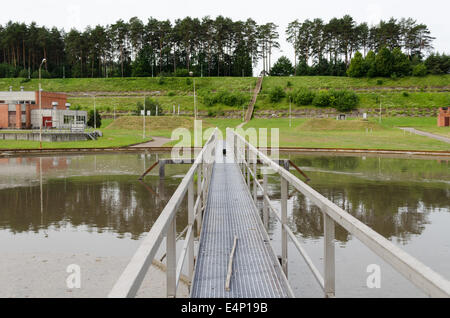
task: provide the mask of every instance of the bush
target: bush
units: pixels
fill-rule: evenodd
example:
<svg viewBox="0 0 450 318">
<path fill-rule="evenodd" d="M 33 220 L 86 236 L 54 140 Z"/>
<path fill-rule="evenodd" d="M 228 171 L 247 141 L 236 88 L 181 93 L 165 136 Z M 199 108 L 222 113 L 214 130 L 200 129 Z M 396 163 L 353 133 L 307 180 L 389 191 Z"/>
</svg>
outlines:
<svg viewBox="0 0 450 318">
<path fill-rule="evenodd" d="M 146 99 L 145 97 L 145 108 L 146 114 L 149 110 L 151 112 L 151 116 L 155 116 L 156 114 L 156 110 L 158 107 L 158 116 L 163 116 L 164 112 L 158 101 L 155 99 L 147 97 Z M 138 116 L 141 116 L 141 110 L 144 110 L 144 106 L 143 102 L 139 101 L 138 101 L 135 109 L 134 114 Z"/>
<path fill-rule="evenodd" d="M 95 111 L 96 118 L 94 123 L 94 111 L 92 108 L 88 113 L 88 117 L 87 126 L 90 127 L 94 127 L 94 125 L 98 128 L 101 127 L 101 116 L 98 110 Z"/>
<path fill-rule="evenodd" d="M 220 91 L 217 93 L 202 93 L 203 103 L 208 107 L 210 107 L 220 103 L 229 106 L 240 106 L 248 101 L 248 98 L 243 94 L 238 92 L 234 93 L 227 91 Z"/>
<path fill-rule="evenodd" d="M 330 95 L 328 91 L 319 91 L 315 96 L 312 102 L 314 106 L 322 107 L 326 107 L 330 106 Z"/>
<path fill-rule="evenodd" d="M 41 78 L 51 78 L 51 74 L 48 71 L 41 69 Z M 31 77 L 37 79 L 35 78 L 39 78 L 39 71 L 37 70 L 33 72 Z"/>
<path fill-rule="evenodd" d="M 175 77 L 188 77 L 189 75 L 189 71 L 186 69 L 176 69 L 175 74 L 174 72 Z"/>
<path fill-rule="evenodd" d="M 347 90 L 340 90 L 338 91 L 330 91 L 330 106 L 331 106 L 337 109 L 338 111 L 345 112 L 355 109 L 359 102 L 359 98 L 357 94 L 355 92 Z"/>
<path fill-rule="evenodd" d="M 172 96 L 176 96 L 176 93 L 173 91 L 171 91 L 167 93 L 167 96 L 174 97 Z"/>
<path fill-rule="evenodd" d="M 300 105 L 311 105 L 315 96 L 315 94 L 314 92 L 310 90 L 305 88 L 302 88 L 294 92 L 292 98 L 295 104 Z"/>
<path fill-rule="evenodd" d="M 269 96 L 270 100 L 272 103 L 276 103 L 278 102 L 286 96 L 286 94 L 282 87 L 276 86 L 269 92 Z"/>
<path fill-rule="evenodd" d="M 428 71 L 427 72 L 427 68 L 424 63 L 419 63 L 421 64 L 418 64 L 413 67 L 412 74 L 414 76 L 420 76 L 418 77 L 426 76 Z"/>
<path fill-rule="evenodd" d="M 28 77 L 28 70 L 24 69 L 23 69 L 19 72 L 18 76 L 19 78 L 23 78 L 27 79 Z"/>
<path fill-rule="evenodd" d="M 409 97 L 409 93 L 408 92 L 404 92 L 401 94 L 405 97 Z"/>
<path fill-rule="evenodd" d="M 0 66 L 0 77 L 3 78 L 9 78 L 16 77 L 17 71 L 14 67 L 6 63 L 1 63 Z"/>
<path fill-rule="evenodd" d="M 190 78 L 186 78 L 186 80 L 185 81 L 187 86 L 190 86 L 192 84 L 192 80 Z"/>
<path fill-rule="evenodd" d="M 164 85 L 166 82 L 166 81 L 165 77 L 161 76 L 160 76 L 158 80 L 158 84 L 160 85 Z"/>
<path fill-rule="evenodd" d="M 380 86 L 383 85 L 383 80 L 378 79 L 376 83 L 376 84 Z"/>
</svg>

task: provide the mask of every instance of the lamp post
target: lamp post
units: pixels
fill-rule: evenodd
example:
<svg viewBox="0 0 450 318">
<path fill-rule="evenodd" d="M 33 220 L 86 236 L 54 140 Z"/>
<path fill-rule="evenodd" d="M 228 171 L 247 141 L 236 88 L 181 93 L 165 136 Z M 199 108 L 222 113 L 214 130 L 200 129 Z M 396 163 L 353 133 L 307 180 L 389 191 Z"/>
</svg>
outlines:
<svg viewBox="0 0 450 318">
<path fill-rule="evenodd" d="M 46 59 L 44 58 L 41 63 L 39 67 L 39 101 L 40 119 L 40 148 L 42 151 L 42 120 L 43 122 L 42 109 L 41 92 L 42 92 L 41 81 L 41 69 L 43 64 L 46 63 Z"/>
<path fill-rule="evenodd" d="M 143 118 L 143 139 L 145 139 L 145 125 L 146 109 L 146 97 L 144 94 L 144 103 Z"/>
</svg>

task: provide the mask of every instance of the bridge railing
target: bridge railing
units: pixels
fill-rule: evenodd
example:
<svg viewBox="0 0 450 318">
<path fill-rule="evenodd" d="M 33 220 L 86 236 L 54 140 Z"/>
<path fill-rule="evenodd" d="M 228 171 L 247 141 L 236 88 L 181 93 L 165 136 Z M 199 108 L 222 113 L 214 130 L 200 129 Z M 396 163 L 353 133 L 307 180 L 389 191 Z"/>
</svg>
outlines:
<svg viewBox="0 0 450 318">
<path fill-rule="evenodd" d="M 280 166 L 259 150 L 229 128 L 227 135 L 232 137 L 235 158 L 239 164 L 245 179 L 250 189 L 253 181 L 253 198 L 256 204 L 257 198 L 257 188 L 263 193 L 263 223 L 267 227 L 270 212 L 281 222 L 281 260 L 283 271 L 287 277 L 288 271 L 288 239 L 290 239 L 307 264 L 323 291 L 325 297 L 335 297 L 335 223 L 339 224 L 411 282 L 429 296 L 434 297 L 450 297 L 450 282 L 399 248 L 382 236 L 316 191 L 287 170 Z M 323 276 L 306 252 L 302 245 L 288 225 L 287 203 L 289 186 L 291 186 L 313 202 L 323 213 L 324 217 L 324 265 Z M 268 169 L 278 174 L 281 180 L 281 208 L 279 212 L 271 203 L 268 192 L 266 171 L 262 171 L 263 177 L 263 185 L 258 181 L 257 172 L 258 158 L 264 169 Z"/>
<path fill-rule="evenodd" d="M 166 237 L 166 283 L 167 297 L 176 297 L 177 290 L 184 264 L 187 258 L 188 276 L 191 282 L 194 271 L 194 225 L 197 224 L 197 230 L 200 231 L 204 206 L 208 193 L 217 140 L 218 129 L 216 128 L 198 155 L 190 169 L 185 176 L 136 252 L 109 294 L 109 298 L 127 298 L 135 297 L 148 270 L 151 265 L 164 237 Z M 186 195 L 188 199 L 188 225 L 183 247 L 177 261 L 176 252 L 176 214 Z M 195 176 L 197 176 L 197 189 L 196 198 L 194 203 L 195 194 L 194 190 Z"/>
</svg>

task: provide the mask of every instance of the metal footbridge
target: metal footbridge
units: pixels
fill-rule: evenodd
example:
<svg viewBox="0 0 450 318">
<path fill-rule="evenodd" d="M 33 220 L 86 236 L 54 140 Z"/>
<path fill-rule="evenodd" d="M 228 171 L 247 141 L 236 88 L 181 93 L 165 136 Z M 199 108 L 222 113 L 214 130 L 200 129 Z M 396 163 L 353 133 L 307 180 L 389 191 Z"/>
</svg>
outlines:
<svg viewBox="0 0 450 318">
<path fill-rule="evenodd" d="M 288 281 L 288 244 L 292 244 L 303 258 L 323 291 L 325 297 L 335 297 L 335 258 L 334 233 L 335 223 L 339 224 L 430 297 L 450 297 L 450 282 L 445 279 L 324 197 L 248 142 L 240 135 L 228 128 L 226 142 L 221 140 L 217 128 L 193 161 L 192 165 L 109 294 L 111 298 L 135 297 L 146 274 L 160 248 L 165 246 L 167 297 L 176 297 L 181 275 L 186 276 L 190 282 L 190 298 L 280 298 L 295 297 Z M 287 214 L 287 204 L 289 187 L 309 198 L 324 213 L 324 236 L 323 269 L 319 270 L 308 255 L 289 226 Z M 187 202 L 188 223 L 182 243 L 182 248 L 177 250 L 176 216 L 181 204 Z M 278 220 L 281 225 L 281 255 L 276 255 L 271 244 L 267 231 L 269 220 Z M 279 176 L 281 189 L 280 209 L 273 207 L 269 194 L 267 178 L 269 174 Z M 198 244 L 194 244 L 197 236 Z"/>
</svg>

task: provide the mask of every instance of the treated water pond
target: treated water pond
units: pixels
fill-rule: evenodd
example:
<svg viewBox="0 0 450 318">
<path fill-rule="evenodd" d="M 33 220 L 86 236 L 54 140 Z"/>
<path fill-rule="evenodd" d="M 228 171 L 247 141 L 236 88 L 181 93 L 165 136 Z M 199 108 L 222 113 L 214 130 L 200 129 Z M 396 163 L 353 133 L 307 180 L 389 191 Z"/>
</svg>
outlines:
<svg viewBox="0 0 450 318">
<path fill-rule="evenodd" d="M 158 159 L 170 154 L 102 154 L 73 156 L 0 158 L 0 297 L 105 297 L 187 171 L 190 165 L 166 165 L 166 178 L 160 181 L 157 168 L 141 183 L 137 177 Z M 450 280 L 450 160 L 437 158 L 425 159 L 394 158 L 383 156 L 350 156 L 281 154 L 285 158 L 289 158 L 311 178 L 309 185 L 385 237 L 445 277 Z M 424 296 L 421 292 L 345 230 L 336 226 L 336 289 L 338 297 L 411 297 Z M 322 271 L 323 243 L 323 217 L 321 212 L 300 194 L 290 189 L 288 208 L 290 225 L 318 268 Z M 289 279 L 297 297 L 322 297 L 317 283 L 294 247 L 289 245 Z M 67 268 L 69 264 L 78 264 L 82 271 L 82 288 L 77 291 L 66 288 Z M 371 263 L 381 266 L 381 289 L 370 289 L 366 286 L 367 268 Z M 269 230 L 275 250 L 279 253 L 280 241 L 280 227 L 275 218 L 271 218 Z M 279 207 L 279 177 L 269 177 L 270 198 Z M 180 233 L 188 222 L 184 203 L 177 218 L 177 229 Z"/>
</svg>

